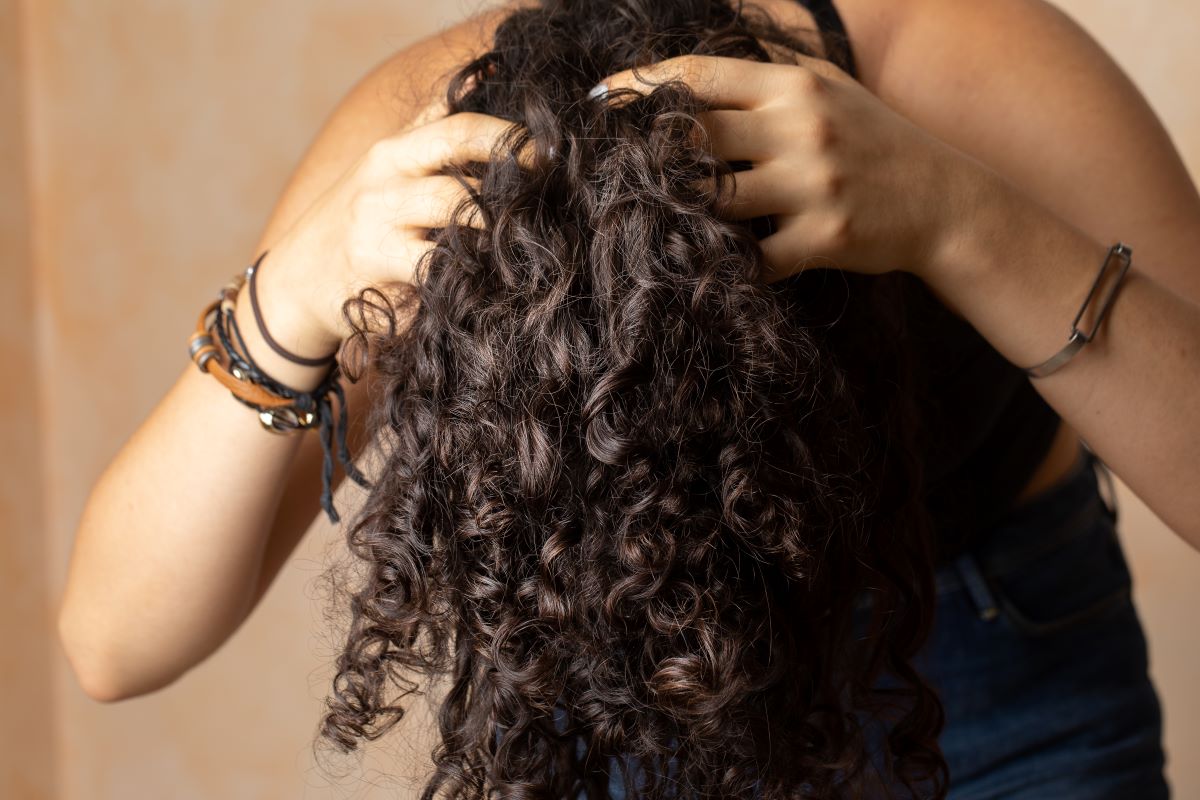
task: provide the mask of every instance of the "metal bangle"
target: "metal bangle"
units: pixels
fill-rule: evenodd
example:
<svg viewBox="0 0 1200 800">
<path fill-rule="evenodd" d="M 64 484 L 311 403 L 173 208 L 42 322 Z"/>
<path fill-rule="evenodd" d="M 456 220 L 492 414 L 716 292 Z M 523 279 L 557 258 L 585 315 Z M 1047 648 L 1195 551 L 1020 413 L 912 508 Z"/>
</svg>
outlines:
<svg viewBox="0 0 1200 800">
<path fill-rule="evenodd" d="M 1118 289 L 1131 265 L 1132 249 L 1123 243 L 1119 242 L 1110 248 L 1085 299 L 1072 322 L 1070 334 L 1067 343 L 1056 353 L 1041 363 L 1023 370 L 1031 377 L 1043 377 L 1053 373 L 1074 356 L 1086 344 L 1095 337 L 1112 304 Z M 1078 324 L 1093 298 L 1114 257 L 1120 257 L 1122 262 L 1117 275 L 1106 295 L 1090 331 L 1086 333 L 1078 329 Z"/>
</svg>

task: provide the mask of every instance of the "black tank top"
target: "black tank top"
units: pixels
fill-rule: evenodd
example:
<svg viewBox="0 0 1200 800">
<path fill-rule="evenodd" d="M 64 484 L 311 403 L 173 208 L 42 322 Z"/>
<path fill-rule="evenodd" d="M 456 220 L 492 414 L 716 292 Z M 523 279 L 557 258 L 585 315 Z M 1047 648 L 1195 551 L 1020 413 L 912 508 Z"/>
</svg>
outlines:
<svg viewBox="0 0 1200 800">
<path fill-rule="evenodd" d="M 1035 390 L 1023 370 L 1009 362 L 968 323 L 944 306 L 920 281 L 913 281 L 909 309 L 910 329 L 920 365 L 920 408 L 929 437 L 924 455 L 927 505 L 936 525 L 938 562 L 945 562 L 962 552 L 1008 509 L 1049 450 L 1061 418 Z M 813 14 L 830 59 L 857 80 L 857 67 L 844 24 L 831 0 L 797 0 Z"/>
</svg>

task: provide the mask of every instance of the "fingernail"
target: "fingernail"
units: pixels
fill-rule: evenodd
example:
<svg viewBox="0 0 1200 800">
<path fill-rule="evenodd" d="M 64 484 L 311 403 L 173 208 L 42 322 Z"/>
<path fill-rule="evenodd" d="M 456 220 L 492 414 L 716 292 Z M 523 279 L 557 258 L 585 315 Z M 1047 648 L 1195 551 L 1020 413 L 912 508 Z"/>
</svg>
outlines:
<svg viewBox="0 0 1200 800">
<path fill-rule="evenodd" d="M 590 90 L 587 95 L 589 99 L 597 99 L 603 97 L 608 91 L 607 83 L 599 83 Z"/>
</svg>

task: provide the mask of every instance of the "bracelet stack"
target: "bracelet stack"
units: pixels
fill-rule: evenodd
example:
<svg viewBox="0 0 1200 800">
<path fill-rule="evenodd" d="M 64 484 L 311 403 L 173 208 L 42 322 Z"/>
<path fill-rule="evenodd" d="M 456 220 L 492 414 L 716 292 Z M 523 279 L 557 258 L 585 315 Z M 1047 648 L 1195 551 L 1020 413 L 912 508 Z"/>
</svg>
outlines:
<svg viewBox="0 0 1200 800">
<path fill-rule="evenodd" d="M 1089 291 L 1072 323 L 1068 340 L 1060 350 L 1048 359 L 1032 367 L 1025 368 L 1024 372 L 1033 377 L 1043 377 L 1054 372 L 1073 357 L 1081 348 L 1095 337 L 1110 308 L 1120 286 L 1131 265 L 1132 248 L 1119 242 L 1111 247 Z M 1079 321 L 1092 301 L 1105 274 L 1109 271 L 1109 267 L 1115 260 L 1119 260 L 1118 273 L 1107 292 L 1090 330 L 1086 334 L 1078 328 Z"/>
<path fill-rule="evenodd" d="M 255 274 L 268 251 L 264 251 L 252 265 L 221 287 L 216 300 L 208 304 L 200 314 L 196 330 L 189 338 L 189 356 L 201 371 L 215 377 L 241 403 L 256 410 L 263 428 L 277 434 L 299 433 L 317 426 L 324 454 L 322 474 L 323 488 L 320 504 L 332 523 L 338 523 L 340 518 L 332 502 L 333 440 L 336 434 L 338 458 L 349 477 L 367 489 L 371 484 L 352 462 L 345 440 L 347 421 L 344 392 L 340 381 L 341 373 L 335 352 L 321 358 L 307 358 L 291 353 L 277 343 L 267 331 L 257 299 Z M 249 354 L 234 315 L 238 293 L 247 282 L 255 321 L 264 340 L 282 357 L 305 366 L 333 365 L 322 381 L 314 390 L 302 392 L 277 381 L 262 370 Z M 332 395 L 337 395 L 339 412 L 336 426 L 332 411 Z"/>
</svg>

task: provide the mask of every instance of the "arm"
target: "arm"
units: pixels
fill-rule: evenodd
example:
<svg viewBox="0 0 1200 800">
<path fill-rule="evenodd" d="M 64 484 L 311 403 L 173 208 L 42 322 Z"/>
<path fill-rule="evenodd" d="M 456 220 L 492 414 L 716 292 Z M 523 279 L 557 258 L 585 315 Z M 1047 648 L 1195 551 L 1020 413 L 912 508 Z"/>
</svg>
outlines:
<svg viewBox="0 0 1200 800">
<path fill-rule="evenodd" d="M 1058 372 L 1033 382 L 1046 400 L 1162 519 L 1194 547 L 1200 548 L 1200 477 L 1195 453 L 1200 451 L 1200 268 L 1200 198 L 1163 128 L 1138 92 L 1101 49 L 1065 16 L 1038 0 L 909 0 L 886 5 L 874 0 L 839 0 L 852 36 L 859 30 L 863 84 L 825 60 L 794 53 L 795 65 L 700 55 L 675 57 L 602 79 L 614 102 L 668 78 L 685 80 L 712 108 L 698 114 L 715 155 L 726 160 L 752 160 L 753 168 L 736 173 L 733 197 L 720 213 L 736 220 L 772 215 L 774 232 L 760 240 L 767 281 L 810 267 L 832 266 L 869 274 L 906 268 L 920 277 L 1012 363 L 1023 366 L 1038 364 L 1060 348 L 1106 250 L 1118 238 L 1135 249 L 1132 269 L 1098 337 Z"/>
<path fill-rule="evenodd" d="M 78 681 L 91 697 L 107 701 L 140 695 L 168 685 L 217 649 L 237 628 L 255 606 L 319 510 L 321 449 L 315 433 L 281 437 L 262 430 L 254 413 L 230 397 L 229 392 L 188 362 L 173 386 L 104 471 L 90 493 L 78 528 L 58 617 L 59 636 Z M 438 112 L 446 74 L 488 39 L 499 12 L 480 14 L 441 34 L 431 36 L 396 55 L 359 82 L 328 119 L 286 187 L 254 252 L 277 245 L 302 213 L 376 141 Z M 268 372 L 296 388 L 315 387 L 320 373 L 279 358 L 260 339 L 247 303 L 238 303 L 237 317 L 250 351 Z M 289 348 L 313 355 L 330 350 L 326 344 L 308 348 L 289 333 L 289 307 L 279 303 L 270 268 L 261 275 L 262 310 L 273 333 Z M 346 386 L 350 421 L 361 423 L 367 380 Z"/>
<path fill-rule="evenodd" d="M 1200 549 L 1200 479 L 1196 454 L 1200 450 L 1200 198 L 1165 130 L 1136 88 L 1096 43 L 1063 13 L 1038 0 L 963 3 L 952 0 L 912 0 L 895 20 L 887 45 L 863 73 L 881 99 L 917 124 L 991 168 L 984 179 L 973 173 L 962 191 L 969 211 L 942 263 L 923 276 L 1009 360 L 1024 367 L 1041 361 L 1059 348 L 1108 246 L 1119 239 L 1134 247 L 1134 264 L 1099 336 L 1056 374 L 1033 380 L 1040 393 L 1136 493 L 1180 536 Z"/>
<path fill-rule="evenodd" d="M 497 23 L 514 8 L 524 5 L 528 0 L 507 0 L 489 11 L 480 12 L 444 31 L 435 33 L 398 52 L 359 81 L 333 112 L 293 174 L 277 205 L 255 252 L 260 252 L 283 234 L 323 190 L 375 141 L 412 125 L 419 124 L 445 112 L 445 85 L 450 71 L 485 49 Z M 257 604 L 316 517 L 323 516 L 319 506 L 322 449 L 315 433 L 304 434 L 264 552 L 262 565 L 247 613 Z M 352 436 L 359 433 L 367 405 L 366 390 L 371 374 L 355 384 L 343 381 Z M 335 459 L 335 487 L 346 477 Z M 242 331 L 253 326 L 243 322 Z M 350 438 L 352 452 L 358 452 Z"/>
</svg>

